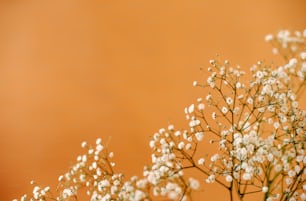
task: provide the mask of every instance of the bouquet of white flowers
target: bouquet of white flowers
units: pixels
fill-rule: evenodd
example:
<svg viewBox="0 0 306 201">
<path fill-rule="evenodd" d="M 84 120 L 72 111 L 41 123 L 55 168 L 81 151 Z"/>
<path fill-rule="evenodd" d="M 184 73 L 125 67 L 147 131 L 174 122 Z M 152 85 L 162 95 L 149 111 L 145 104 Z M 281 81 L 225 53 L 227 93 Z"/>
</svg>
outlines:
<svg viewBox="0 0 306 201">
<path fill-rule="evenodd" d="M 32 195 L 23 195 L 20 200 L 77 200 L 79 190 L 84 187 L 91 201 L 99 200 L 103 201 L 118 200 L 151 200 L 165 197 L 170 200 L 192 200 L 192 191 L 198 191 L 206 182 L 210 185 L 220 185 L 228 191 L 228 200 L 244 200 L 255 194 L 259 194 L 264 201 L 285 201 L 306 200 L 305 168 L 306 160 L 305 150 L 306 128 L 306 112 L 299 107 L 299 103 L 306 81 L 306 52 L 305 45 L 306 31 L 291 33 L 286 30 L 279 32 L 275 35 L 267 35 L 265 40 L 273 45 L 273 52 L 282 56 L 286 64 L 276 67 L 260 61 L 250 68 L 250 73 L 245 72 L 239 66 L 233 67 L 228 60 L 222 61 L 218 55 L 216 59 L 210 61 L 209 74 L 206 81 L 194 81 L 193 86 L 204 88 L 205 96 L 197 99 L 196 102 L 185 108 L 185 113 L 189 128 L 185 130 L 177 130 L 172 124 L 165 129 L 161 129 L 153 135 L 149 145 L 152 150 L 152 164 L 145 166 L 142 178 L 135 176 L 129 179 L 125 179 L 122 173 L 116 172 L 114 168 L 115 164 L 112 160 L 113 154 L 103 144 L 101 139 L 97 139 L 95 145 L 90 145 L 85 142 L 81 145 L 87 151 L 78 157 L 76 162 L 68 172 L 59 177 L 59 184 L 54 195 L 48 187 L 41 187 L 35 184 Z M 207 147 L 215 152 L 209 155 L 204 151 Z M 195 172 L 193 178 L 189 172 Z"/>
</svg>

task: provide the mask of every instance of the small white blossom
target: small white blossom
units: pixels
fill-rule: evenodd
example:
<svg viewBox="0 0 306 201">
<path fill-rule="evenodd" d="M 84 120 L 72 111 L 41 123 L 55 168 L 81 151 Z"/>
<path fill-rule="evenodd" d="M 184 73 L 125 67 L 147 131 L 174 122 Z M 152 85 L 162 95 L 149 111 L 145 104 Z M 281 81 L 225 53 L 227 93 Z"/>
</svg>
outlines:
<svg viewBox="0 0 306 201">
<path fill-rule="evenodd" d="M 306 60 L 306 52 L 302 52 L 300 55 L 300 57 L 302 60 Z"/>
<path fill-rule="evenodd" d="M 99 144 L 101 144 L 102 140 L 101 138 L 97 138 L 96 141 L 97 146 Z"/>
<path fill-rule="evenodd" d="M 271 42 L 269 41 L 273 40 L 274 36 L 272 34 L 268 34 L 267 36 L 266 34 L 265 41 L 267 42 Z"/>
<path fill-rule="evenodd" d="M 207 180 L 206 178 L 206 183 L 214 183 L 215 181 L 215 175 L 211 175 L 209 176 L 208 176 Z"/>
<path fill-rule="evenodd" d="M 217 116 L 215 112 L 213 112 L 212 115 L 212 119 L 214 119 L 215 120 Z"/>
<path fill-rule="evenodd" d="M 199 141 L 203 141 L 202 140 L 204 136 L 204 133 L 202 132 L 197 132 L 195 135 L 197 140 Z"/>
<path fill-rule="evenodd" d="M 250 180 L 251 178 L 251 174 L 249 173 L 244 173 L 242 177 L 244 180 Z"/>
<path fill-rule="evenodd" d="M 183 141 L 178 144 L 178 149 L 184 149 L 182 148 L 186 145 L 185 144 Z"/>
<path fill-rule="evenodd" d="M 227 97 L 226 100 L 227 104 L 229 105 L 233 104 L 233 99 L 231 97 Z"/>
<path fill-rule="evenodd" d="M 226 114 L 228 112 L 228 108 L 226 107 L 222 107 L 221 111 L 222 111 L 223 114 Z"/>
<path fill-rule="evenodd" d="M 199 189 L 200 185 L 199 181 L 197 181 L 197 180 L 193 178 L 189 178 L 189 185 L 191 189 L 195 190 Z"/>
<path fill-rule="evenodd" d="M 232 182 L 232 180 L 233 180 L 231 175 L 226 175 L 225 180 L 228 182 Z"/>
<path fill-rule="evenodd" d="M 204 158 L 200 158 L 198 161 L 199 166 L 200 165 L 204 165 L 205 161 L 205 159 Z"/>
<path fill-rule="evenodd" d="M 236 86 L 237 89 L 240 89 L 242 86 L 243 85 L 239 82 L 237 82 L 235 86 Z"/>
<path fill-rule="evenodd" d="M 84 140 L 81 144 L 81 147 L 84 148 L 87 146 L 87 142 L 85 141 Z"/>
<path fill-rule="evenodd" d="M 193 104 L 189 106 L 188 109 L 188 113 L 193 113 L 194 111 L 194 104 Z"/>
<path fill-rule="evenodd" d="M 205 109 L 205 105 L 203 103 L 199 103 L 201 104 L 198 104 L 198 110 L 203 111 Z"/>
<path fill-rule="evenodd" d="M 268 192 L 268 187 L 267 186 L 263 186 L 262 189 L 263 194 L 264 193 Z"/>
</svg>

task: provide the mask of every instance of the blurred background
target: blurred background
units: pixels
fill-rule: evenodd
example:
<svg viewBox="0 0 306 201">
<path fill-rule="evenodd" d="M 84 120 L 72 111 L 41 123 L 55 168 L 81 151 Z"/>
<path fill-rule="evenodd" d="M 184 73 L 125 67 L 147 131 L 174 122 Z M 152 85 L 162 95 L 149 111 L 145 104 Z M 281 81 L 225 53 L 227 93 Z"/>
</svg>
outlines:
<svg viewBox="0 0 306 201">
<path fill-rule="evenodd" d="M 73 163 L 80 152 L 80 143 L 84 140 L 94 144 L 96 137 L 101 137 L 115 153 L 114 159 L 117 163 L 117 170 L 122 171 L 128 176 L 141 174 L 144 165 L 150 162 L 149 139 L 158 129 L 172 123 L 178 128 L 183 128 L 187 125 L 184 119 L 183 109 L 203 93 L 200 89 L 192 88 L 192 81 L 205 79 L 199 69 L 208 67 L 208 61 L 219 53 L 223 59 L 229 59 L 234 65 L 239 64 L 246 70 L 259 59 L 277 63 L 280 59 L 272 54 L 270 45 L 264 42 L 265 34 L 274 33 L 281 29 L 302 30 L 306 28 L 306 0 L 300 0 L 255 0 L 250 1 L 236 0 L 226 1 L 200 0 L 186 1 L 180 0 L 172 1 L 156 0 L 152 1 L 132 0 L 117 1 L 103 0 L 96 1 L 60 0 L 0 0 L 0 173 L 0 201 L 11 200 L 31 191 L 32 187 L 29 183 L 32 179 L 42 185 L 56 186 L 58 176 L 66 171 Z M 205 195 L 215 200 L 222 200 L 224 195 L 216 194 L 216 188 Z"/>
</svg>

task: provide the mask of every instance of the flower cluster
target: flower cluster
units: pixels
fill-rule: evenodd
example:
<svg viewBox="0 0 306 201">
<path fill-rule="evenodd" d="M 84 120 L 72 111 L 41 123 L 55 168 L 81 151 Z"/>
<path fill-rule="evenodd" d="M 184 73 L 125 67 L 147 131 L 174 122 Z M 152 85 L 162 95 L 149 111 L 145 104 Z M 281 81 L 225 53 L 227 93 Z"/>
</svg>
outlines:
<svg viewBox="0 0 306 201">
<path fill-rule="evenodd" d="M 305 145 L 306 135 L 306 111 L 299 106 L 299 99 L 302 95 L 306 80 L 306 53 L 305 44 L 306 32 L 297 32 L 281 31 L 275 35 L 267 35 L 266 40 L 274 45 L 274 51 L 284 57 L 286 64 L 276 67 L 259 61 L 250 70 L 251 74 L 247 73 L 238 66 L 234 67 L 226 59 L 223 63 L 219 57 L 210 61 L 209 76 L 204 82 L 195 81 L 193 85 L 205 89 L 206 97 L 197 98 L 196 102 L 185 108 L 185 115 L 188 122 L 188 129 L 182 130 L 175 129 L 174 125 L 169 125 L 167 129 L 162 128 L 152 136 L 149 145 L 152 150 L 152 163 L 145 166 L 142 177 L 133 177 L 126 181 L 122 173 L 117 173 L 114 169 L 115 164 L 112 160 L 113 153 L 108 151 L 101 143 L 101 139 L 97 139 L 95 146 L 90 146 L 85 141 L 81 146 L 86 149 L 86 153 L 77 157 L 77 163 L 65 174 L 59 177 L 58 195 L 52 198 L 49 187 L 44 187 L 35 186 L 31 197 L 23 196 L 20 200 L 43 200 L 54 199 L 60 201 L 72 198 L 77 199 L 77 194 L 81 188 L 85 188 L 92 201 L 129 200 L 137 201 L 144 200 L 152 201 L 154 197 L 166 197 L 170 200 L 191 200 L 193 191 L 199 190 L 204 183 L 220 185 L 229 192 L 229 200 L 237 199 L 242 200 L 249 196 L 260 194 L 264 201 L 306 201 L 305 167 L 306 161 Z M 212 147 L 213 153 L 203 153 L 206 147 Z M 195 172 L 196 179 L 189 172 Z"/>
</svg>

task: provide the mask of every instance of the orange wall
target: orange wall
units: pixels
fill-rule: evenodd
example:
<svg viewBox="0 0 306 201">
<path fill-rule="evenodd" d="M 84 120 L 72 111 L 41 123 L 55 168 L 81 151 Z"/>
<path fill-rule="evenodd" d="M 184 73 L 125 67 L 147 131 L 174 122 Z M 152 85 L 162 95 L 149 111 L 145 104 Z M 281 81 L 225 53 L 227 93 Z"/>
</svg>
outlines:
<svg viewBox="0 0 306 201">
<path fill-rule="evenodd" d="M 0 200 L 10 200 L 23 194 L 31 189 L 29 181 L 33 179 L 43 185 L 50 184 L 55 187 L 58 176 L 66 171 L 80 152 L 79 145 L 83 139 L 93 143 L 96 137 L 102 137 L 105 141 L 110 141 L 109 147 L 114 151 L 119 170 L 124 170 L 128 176 L 135 174 L 141 175 L 143 165 L 149 162 L 150 151 L 147 145 L 151 134 L 170 122 L 174 123 L 180 128 L 185 126 L 183 108 L 193 101 L 202 92 L 192 87 L 192 81 L 204 77 L 198 73 L 201 66 L 207 67 L 209 58 L 214 58 L 217 52 L 224 58 L 248 68 L 259 59 L 278 60 L 272 55 L 270 46 L 262 40 L 266 34 L 285 28 L 303 30 L 306 26 L 306 0 L 261 0 L 245 1 L 241 0 L 221 1 L 190 0 L 118 1 L 103 0 L 95 1 L 60 0 L 0 0 L 0 7 L 0 183 Z M 214 200 L 222 200 L 222 195 L 214 196 L 215 191 L 211 191 Z"/>
</svg>

